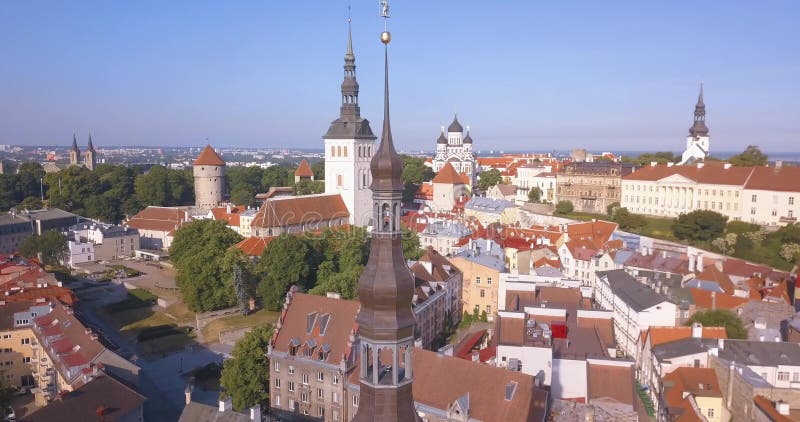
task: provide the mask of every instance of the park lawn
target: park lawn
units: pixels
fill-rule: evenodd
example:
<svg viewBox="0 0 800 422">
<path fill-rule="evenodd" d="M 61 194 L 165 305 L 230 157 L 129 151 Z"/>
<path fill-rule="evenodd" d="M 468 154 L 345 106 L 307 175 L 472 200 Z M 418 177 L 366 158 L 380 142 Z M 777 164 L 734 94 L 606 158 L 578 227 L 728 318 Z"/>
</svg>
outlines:
<svg viewBox="0 0 800 422">
<path fill-rule="evenodd" d="M 127 324 L 119 326 L 121 331 L 138 331 L 145 328 L 168 324 L 174 324 L 174 321 L 162 313 L 156 312 L 146 309 L 147 313 L 143 312 L 133 313 L 131 312 L 138 310 L 126 311 L 120 313 L 131 313 L 124 316 L 127 318 Z"/>
<path fill-rule="evenodd" d="M 185 303 L 179 300 L 166 308 L 165 313 L 175 318 L 176 321 L 181 322 L 194 322 L 196 317 L 195 312 L 191 311 Z"/>
<path fill-rule="evenodd" d="M 262 309 L 254 313 L 244 316 L 240 314 L 228 316 L 213 321 L 201 329 L 204 337 L 205 341 L 210 343 L 218 341 L 220 332 L 243 328 L 259 326 L 265 324 L 271 324 L 278 320 L 279 313 Z"/>
</svg>

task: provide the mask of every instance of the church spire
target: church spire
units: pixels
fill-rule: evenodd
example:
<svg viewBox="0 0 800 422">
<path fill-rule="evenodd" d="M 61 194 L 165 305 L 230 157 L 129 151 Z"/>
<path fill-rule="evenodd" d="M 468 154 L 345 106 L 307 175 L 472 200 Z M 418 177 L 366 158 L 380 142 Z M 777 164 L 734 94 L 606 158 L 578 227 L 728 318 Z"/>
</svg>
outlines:
<svg viewBox="0 0 800 422">
<path fill-rule="evenodd" d="M 355 57 L 352 46 L 352 37 L 351 20 L 348 16 L 348 38 L 347 49 L 344 58 L 344 78 L 341 86 L 342 100 L 342 104 L 340 113 L 342 117 L 349 116 L 354 116 L 357 120 L 360 116 L 360 110 L 358 103 L 359 86 L 356 77 Z"/>
<path fill-rule="evenodd" d="M 415 319 L 411 304 L 414 287 L 414 280 L 403 255 L 400 215 L 403 187 L 401 176 L 403 163 L 394 147 L 391 131 L 389 106 L 388 59 L 388 45 L 391 39 L 390 33 L 386 29 L 381 35 L 381 40 L 384 45 L 384 112 L 383 131 L 379 147 L 371 162 L 373 215 L 369 259 L 358 281 L 358 294 L 361 306 L 357 319 L 360 338 L 360 390 L 359 405 L 354 421 L 418 421 L 419 417 L 415 411 L 412 392 L 412 372 L 411 357 L 413 348 Z M 382 0 L 382 17 L 388 18 L 388 0 Z"/>
<path fill-rule="evenodd" d="M 95 151 L 94 150 L 91 133 L 90 131 L 89 134 L 87 149 L 91 151 Z"/>
<path fill-rule="evenodd" d="M 708 136 L 709 131 L 705 123 L 705 106 L 703 96 L 703 86 L 701 82 L 700 89 L 698 99 L 695 107 L 694 116 L 694 121 L 692 126 L 689 131 L 690 136 L 695 137 Z"/>
<path fill-rule="evenodd" d="M 75 131 L 73 134 L 73 140 L 72 144 L 71 151 L 79 151 L 78 145 L 77 142 L 77 137 Z"/>
</svg>

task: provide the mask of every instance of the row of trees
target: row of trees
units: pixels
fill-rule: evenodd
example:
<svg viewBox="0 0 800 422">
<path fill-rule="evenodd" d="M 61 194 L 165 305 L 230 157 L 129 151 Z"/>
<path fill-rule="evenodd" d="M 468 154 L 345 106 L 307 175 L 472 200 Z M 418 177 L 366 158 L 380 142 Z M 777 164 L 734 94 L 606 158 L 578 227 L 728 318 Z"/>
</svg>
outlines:
<svg viewBox="0 0 800 422">
<path fill-rule="evenodd" d="M 734 166 L 764 166 L 768 164 L 768 156 L 763 153 L 757 145 L 748 145 L 742 153 L 733 156 L 726 160 Z M 679 162 L 681 157 L 676 155 L 672 152 L 666 151 L 651 153 L 643 153 L 636 157 L 628 156 L 621 157 L 622 162 L 634 163 L 643 166 L 648 166 L 653 162 L 660 164 L 675 163 Z M 712 161 L 723 161 L 718 158 L 708 156 L 707 160 Z"/>
<path fill-rule="evenodd" d="M 264 169 L 255 166 L 249 167 L 227 167 L 227 187 L 231 202 L 247 206 L 251 205 L 256 194 L 260 192 L 266 192 L 272 187 L 293 187 L 294 195 L 303 195 L 324 192 L 324 161 L 314 163 L 311 167 L 314 174 L 314 181 L 301 181 L 295 184 L 294 173 L 297 168 L 289 165 L 274 165 Z"/>
<path fill-rule="evenodd" d="M 317 294 L 336 292 L 346 299 L 356 298 L 356 284 L 368 257 L 369 239 L 365 229 L 356 227 L 345 230 L 326 229 L 320 235 L 283 235 L 271 240 L 258 260 L 253 261 L 233 246 L 243 238 L 226 227 L 224 221 L 200 220 L 188 224 L 177 230 L 170 250 L 170 254 L 177 270 L 177 283 L 184 300 L 190 309 L 199 312 L 223 308 L 241 303 L 243 297 L 260 297 L 265 307 L 272 310 L 279 310 L 290 286 L 296 285 L 302 290 Z M 421 254 L 419 239 L 415 233 L 405 230 L 403 234 L 403 246 L 406 259 L 417 259 Z"/>
</svg>

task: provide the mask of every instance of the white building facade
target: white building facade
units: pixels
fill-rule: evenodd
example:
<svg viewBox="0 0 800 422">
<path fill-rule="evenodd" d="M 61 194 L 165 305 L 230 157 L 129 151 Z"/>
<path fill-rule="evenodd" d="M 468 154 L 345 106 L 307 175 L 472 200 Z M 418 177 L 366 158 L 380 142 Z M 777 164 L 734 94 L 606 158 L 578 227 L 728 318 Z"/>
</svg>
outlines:
<svg viewBox="0 0 800 422">
<path fill-rule="evenodd" d="M 446 163 L 450 163 L 457 172 L 461 174 L 466 175 L 469 182 L 468 187 L 471 189 L 476 182 L 477 172 L 477 161 L 473 152 L 473 141 L 469 133 L 469 128 L 467 128 L 466 135 L 462 126 L 455 115 L 453 122 L 448 127 L 446 133 L 444 127 L 437 141 L 437 145 L 436 154 L 432 162 L 434 172 L 437 173 L 444 167 Z"/>
</svg>

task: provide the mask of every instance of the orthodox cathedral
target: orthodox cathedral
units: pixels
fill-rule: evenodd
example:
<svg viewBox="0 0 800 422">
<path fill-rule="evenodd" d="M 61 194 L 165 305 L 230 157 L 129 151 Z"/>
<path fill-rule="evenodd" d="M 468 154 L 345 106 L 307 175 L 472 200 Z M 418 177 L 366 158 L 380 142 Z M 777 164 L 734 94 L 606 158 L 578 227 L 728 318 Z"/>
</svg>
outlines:
<svg viewBox="0 0 800 422">
<path fill-rule="evenodd" d="M 466 135 L 456 115 L 453 121 L 448 127 L 446 133 L 443 126 L 437 142 L 436 154 L 432 161 L 434 173 L 437 173 L 449 162 L 456 171 L 461 174 L 466 175 L 469 182 L 469 189 L 476 183 L 477 167 L 477 162 L 473 150 L 473 141 L 469 133 L 469 127 L 467 127 Z"/>
</svg>

